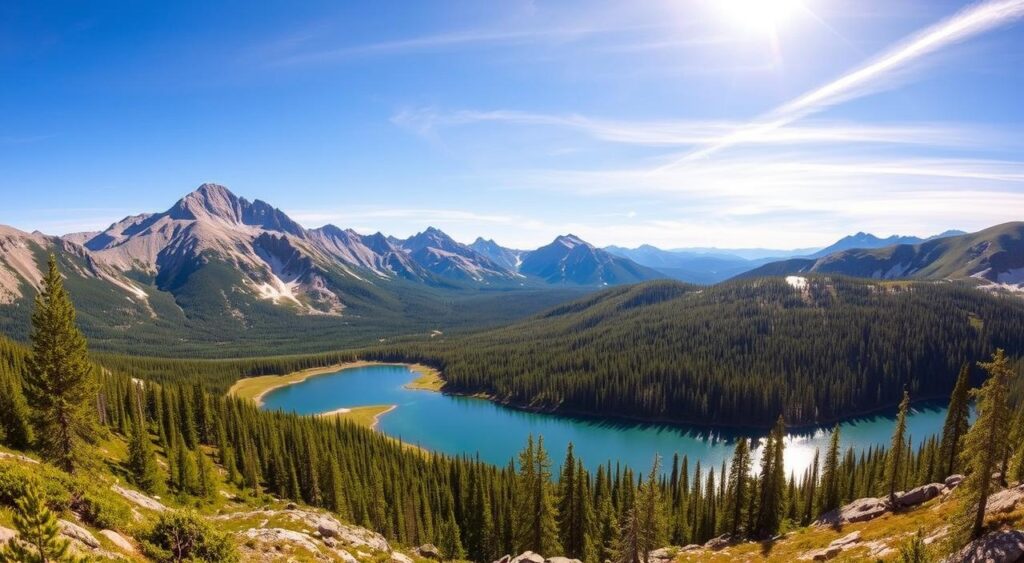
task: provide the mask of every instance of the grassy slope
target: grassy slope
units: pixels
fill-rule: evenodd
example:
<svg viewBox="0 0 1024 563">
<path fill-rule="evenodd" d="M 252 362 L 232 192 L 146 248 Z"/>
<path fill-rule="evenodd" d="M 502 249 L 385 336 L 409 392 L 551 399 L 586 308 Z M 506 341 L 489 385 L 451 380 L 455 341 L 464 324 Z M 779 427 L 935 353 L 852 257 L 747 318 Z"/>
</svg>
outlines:
<svg viewBox="0 0 1024 563">
<path fill-rule="evenodd" d="M 195 510 L 204 518 L 221 517 L 212 522 L 218 530 L 234 533 L 258 527 L 277 528 L 299 532 L 309 532 L 305 525 L 287 518 L 268 518 L 253 512 L 261 510 L 284 510 L 286 503 L 267 495 L 257 497 L 221 480 L 218 484 L 219 493 L 207 501 L 198 502 L 191 498 L 178 498 L 171 493 L 159 497 L 161 503 L 173 510 Z M 88 474 L 91 498 L 99 498 L 114 511 L 125 515 L 111 528 L 135 543 L 158 518 L 158 513 L 136 506 L 109 489 L 116 484 L 129 489 L 134 488 L 126 483 L 123 465 L 127 457 L 127 445 L 121 437 L 109 434 L 97 447 L 97 467 Z M 21 456 L 36 459 L 33 455 L 0 447 L 0 489 L 12 483 L 33 479 L 47 483 L 45 489 L 59 495 L 62 491 L 61 481 L 67 477 L 48 464 L 25 461 Z M 73 521 L 90 531 L 101 544 L 101 552 L 92 552 L 97 561 L 113 561 L 123 557 L 135 561 L 149 561 L 140 554 L 124 553 L 100 533 L 100 526 L 77 520 L 72 512 L 64 510 L 58 517 Z M 312 554 L 285 543 L 272 550 L 280 559 L 299 562 L 328 561 L 344 561 L 337 555 L 324 547 L 320 553 Z M 373 552 L 365 547 L 350 552 L 362 562 L 390 560 L 390 554 Z M 13 509 L 0 497 L 0 526 L 13 528 Z M 233 542 L 241 549 L 252 543 L 243 538 L 232 535 Z M 166 468 L 166 458 L 158 451 L 158 464 Z M 223 467 L 215 466 L 222 480 L 224 475 Z"/>
</svg>

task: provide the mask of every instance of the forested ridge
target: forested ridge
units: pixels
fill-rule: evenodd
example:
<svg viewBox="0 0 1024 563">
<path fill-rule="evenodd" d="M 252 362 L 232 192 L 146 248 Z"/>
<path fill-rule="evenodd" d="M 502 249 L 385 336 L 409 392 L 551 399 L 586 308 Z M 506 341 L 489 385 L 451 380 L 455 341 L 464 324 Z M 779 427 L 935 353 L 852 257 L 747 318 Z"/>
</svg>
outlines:
<svg viewBox="0 0 1024 563">
<path fill-rule="evenodd" d="M 468 335 L 377 347 L 362 356 L 391 360 L 415 360 L 442 369 L 449 393 L 484 393 L 496 400 L 527 408 L 666 421 L 767 426 L 781 413 L 793 424 L 821 423 L 896 405 L 906 387 L 915 398 L 947 398 L 962 362 L 985 358 L 1000 346 L 1014 359 L 1024 351 L 1024 302 L 1017 297 L 993 295 L 956 283 L 875 282 L 834 277 L 810 277 L 806 288 L 797 288 L 780 279 L 745 280 L 705 288 L 664 281 L 612 289 L 555 308 L 539 316 L 501 328 Z"/>
</svg>

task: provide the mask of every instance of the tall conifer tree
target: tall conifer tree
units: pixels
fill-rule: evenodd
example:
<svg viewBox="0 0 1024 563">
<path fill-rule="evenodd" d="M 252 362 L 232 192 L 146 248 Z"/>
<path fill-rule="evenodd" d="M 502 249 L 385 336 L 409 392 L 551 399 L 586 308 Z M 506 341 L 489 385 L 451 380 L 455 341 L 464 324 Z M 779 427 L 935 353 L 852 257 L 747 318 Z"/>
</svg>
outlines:
<svg viewBox="0 0 1024 563">
<path fill-rule="evenodd" d="M 965 435 L 961 461 L 968 474 L 956 491 L 961 499 L 961 506 L 954 520 L 956 539 L 965 542 L 978 537 L 982 534 L 988 496 L 992 485 L 991 476 L 1004 456 L 1011 415 L 1008 398 L 1008 388 L 1014 373 L 1002 349 L 998 349 L 990 362 L 979 364 L 989 375 L 982 387 L 972 393 L 976 401 L 978 414 L 977 419 Z"/>
<path fill-rule="evenodd" d="M 93 367 L 89 364 L 85 338 L 76 326 L 76 313 L 57 266 L 55 257 L 51 254 L 48 265 L 48 271 L 42 281 L 42 290 L 35 300 L 31 335 L 32 351 L 25 380 L 26 396 L 32 409 L 37 447 L 42 457 L 71 474 L 88 461 L 88 446 L 96 441 L 97 433 L 97 383 Z"/>
</svg>

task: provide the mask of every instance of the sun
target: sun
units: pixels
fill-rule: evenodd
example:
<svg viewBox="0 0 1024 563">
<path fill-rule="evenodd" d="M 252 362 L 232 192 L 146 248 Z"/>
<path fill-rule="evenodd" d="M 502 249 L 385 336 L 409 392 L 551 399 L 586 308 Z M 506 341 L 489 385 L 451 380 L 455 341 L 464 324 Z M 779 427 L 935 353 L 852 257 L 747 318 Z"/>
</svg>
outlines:
<svg viewBox="0 0 1024 563">
<path fill-rule="evenodd" d="M 735 25 L 757 31 L 774 32 L 795 15 L 803 8 L 802 0 L 712 0 L 714 4 L 726 19 Z"/>
</svg>

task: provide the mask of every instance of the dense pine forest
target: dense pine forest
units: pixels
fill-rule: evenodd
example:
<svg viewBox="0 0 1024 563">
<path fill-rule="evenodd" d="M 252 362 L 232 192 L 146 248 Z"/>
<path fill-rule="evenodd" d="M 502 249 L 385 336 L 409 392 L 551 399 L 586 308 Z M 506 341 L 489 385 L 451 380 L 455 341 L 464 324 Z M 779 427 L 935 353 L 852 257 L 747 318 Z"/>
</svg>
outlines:
<svg viewBox="0 0 1024 563">
<path fill-rule="evenodd" d="M 826 422 L 897 405 L 905 388 L 917 399 L 948 397 L 963 361 L 979 361 L 1002 347 L 1012 359 L 1024 353 L 1024 302 L 1015 297 L 994 295 L 954 283 L 877 282 L 816 276 L 801 290 L 780 279 L 763 279 L 703 287 L 664 281 L 611 289 L 559 307 L 522 323 L 469 335 L 380 347 L 365 355 L 382 359 L 405 359 L 431 364 L 443 370 L 447 392 L 483 393 L 497 400 L 526 408 L 667 421 L 768 427 L 780 412 L 794 425 Z"/>
<path fill-rule="evenodd" d="M 548 457 L 542 437 L 531 438 L 517 458 L 500 468 L 466 457 L 451 457 L 423 452 L 350 422 L 264 411 L 251 403 L 207 391 L 187 365 L 165 374 L 160 383 L 128 377 L 117 369 L 90 364 L 72 307 L 53 267 L 33 317 L 31 348 L 0 339 L 0 438 L 6 447 L 34 452 L 73 478 L 63 486 L 50 486 L 46 503 L 55 511 L 75 509 L 85 521 L 123 529 L 131 527 L 129 516 L 78 476 L 97 470 L 92 452 L 104 438 L 126 441 L 128 454 L 123 466 L 112 468 L 144 492 L 170 495 L 199 507 L 210 502 L 221 484 L 231 484 L 256 502 L 277 497 L 328 509 L 343 519 L 369 527 L 406 546 L 432 542 L 448 557 L 484 561 L 527 550 L 597 561 L 636 562 L 640 555 L 667 544 L 685 545 L 728 534 L 729 540 L 768 538 L 805 524 L 855 498 L 901 492 L 956 472 L 967 472 L 956 541 L 965 542 L 983 532 L 983 521 L 972 518 L 992 486 L 988 477 L 997 470 L 1004 482 L 1024 478 L 1024 409 L 1012 405 L 1009 390 L 1017 374 L 1001 349 L 975 371 L 985 375 L 983 387 L 974 393 L 978 411 L 977 422 L 969 426 L 970 364 L 959 369 L 943 434 L 913 444 L 904 427 L 910 396 L 904 391 L 890 448 L 840 452 L 838 434 L 802 476 L 785 474 L 785 418 L 779 416 L 767 438 L 758 445 L 738 439 L 731 464 L 711 468 L 677 456 L 664 468 L 658 458 L 644 471 L 608 463 L 590 474 L 570 448 L 559 467 Z M 4 461 L 0 465 L 0 504 L 36 494 L 32 480 Z M 140 532 L 156 544 L 144 544 L 148 556 L 175 561 L 158 545 L 178 523 L 162 520 L 153 530 Z M 192 553 L 198 560 L 230 560 L 229 547 L 219 546 L 214 556 Z M 158 373 L 159 365 L 143 362 L 142 371 Z M 999 318 L 979 307 L 980 319 Z M 34 510 L 19 502 L 21 512 Z M 654 286 L 668 292 L 674 286 Z"/>
</svg>

